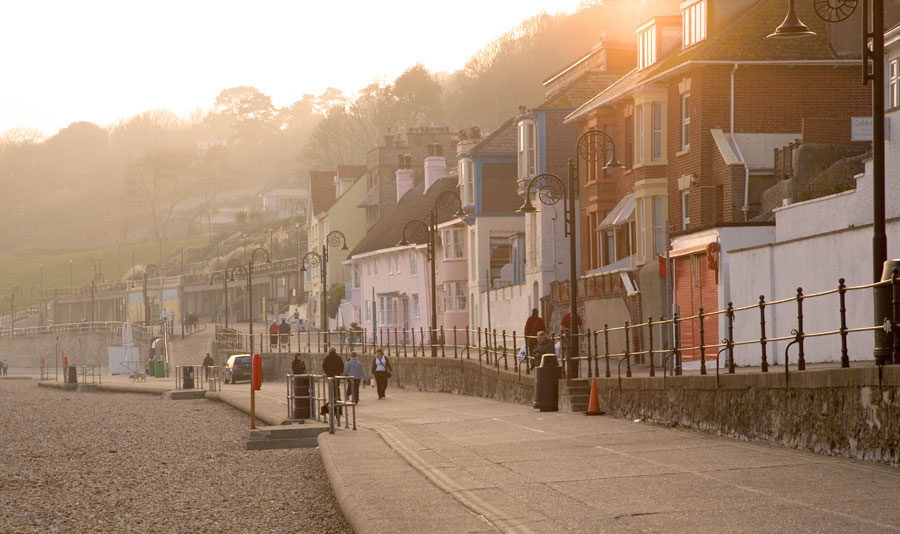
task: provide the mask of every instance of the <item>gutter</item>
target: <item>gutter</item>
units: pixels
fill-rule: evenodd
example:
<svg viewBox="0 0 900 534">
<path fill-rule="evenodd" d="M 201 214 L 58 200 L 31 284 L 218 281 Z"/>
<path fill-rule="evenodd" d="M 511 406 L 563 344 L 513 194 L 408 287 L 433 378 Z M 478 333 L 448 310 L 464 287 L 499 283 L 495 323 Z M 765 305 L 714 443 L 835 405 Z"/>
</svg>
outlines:
<svg viewBox="0 0 900 534">
<path fill-rule="evenodd" d="M 859 59 L 830 59 L 826 60 L 769 60 L 751 61 L 707 60 L 687 61 L 655 75 L 634 86 L 631 91 L 637 90 L 677 71 L 693 65 L 729 65 L 762 66 L 770 65 L 783 66 L 832 66 L 836 67 L 847 66 L 859 66 Z M 564 124 L 571 124 L 593 110 L 611 103 L 614 100 L 598 102 L 593 105 L 589 102 L 583 105 L 584 109 L 577 109 L 566 117 L 563 121 Z M 604 93 L 616 85 L 614 84 L 607 88 Z"/>
<path fill-rule="evenodd" d="M 744 189 L 744 199 L 742 209 L 744 222 L 748 221 L 749 207 L 749 191 L 750 169 L 742 153 L 739 145 L 734 136 L 735 98 L 734 94 L 735 90 L 735 74 L 739 67 L 740 63 L 734 63 L 730 75 L 730 129 L 731 139 L 740 160 L 743 163 L 745 172 Z"/>
</svg>

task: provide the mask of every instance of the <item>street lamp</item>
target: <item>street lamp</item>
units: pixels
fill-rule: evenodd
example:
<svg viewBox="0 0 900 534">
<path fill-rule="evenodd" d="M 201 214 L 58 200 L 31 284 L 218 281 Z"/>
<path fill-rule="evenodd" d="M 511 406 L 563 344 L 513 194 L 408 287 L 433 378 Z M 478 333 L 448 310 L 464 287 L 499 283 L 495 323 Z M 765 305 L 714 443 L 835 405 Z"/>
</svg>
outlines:
<svg viewBox="0 0 900 534">
<path fill-rule="evenodd" d="M 442 192 L 436 197 L 434 205 L 430 211 L 430 224 L 417 219 L 410 220 L 404 225 L 400 241 L 396 246 L 406 246 L 410 244 L 407 237 L 409 231 L 410 238 L 416 243 L 427 239 L 427 259 L 430 263 L 431 287 L 431 313 L 430 340 L 432 351 L 432 357 L 437 357 L 437 348 L 434 338 L 437 327 L 436 284 L 436 251 L 437 217 L 439 212 L 450 213 L 456 208 L 454 217 L 464 217 L 461 199 L 455 191 L 448 190 Z"/>
<path fill-rule="evenodd" d="M 145 314 L 144 323 L 145 327 L 150 325 L 150 309 L 147 291 L 148 276 L 150 276 L 150 271 L 153 271 L 154 276 L 159 276 L 159 268 L 154 264 L 148 264 L 144 266 L 142 277 L 143 285 L 143 295 Z"/>
<path fill-rule="evenodd" d="M 885 228 L 885 179 L 884 64 L 884 0 L 863 0 L 863 47 L 862 51 L 863 85 L 873 80 L 872 100 L 873 144 L 873 217 L 872 266 L 874 282 L 880 282 L 887 257 L 887 240 Z M 823 1 L 814 0 L 813 5 L 817 16 L 826 22 L 835 23 L 846 20 L 854 13 L 858 5 L 856 0 Z M 777 39 L 805 37 L 817 35 L 804 26 L 794 14 L 794 0 L 790 0 L 788 13 L 785 22 L 768 38 Z M 873 300 L 874 324 L 880 325 L 888 321 L 891 313 L 891 290 L 888 285 L 873 287 Z M 886 347 L 886 331 L 880 328 L 874 331 L 874 357 L 878 366 L 891 363 L 891 348 Z M 870 5 L 871 9 L 871 31 L 870 26 Z"/>
<path fill-rule="evenodd" d="M 300 273 L 307 272 L 307 264 L 312 268 L 320 265 L 320 276 L 322 299 L 320 314 L 321 330 L 327 334 L 328 329 L 327 324 L 327 290 L 328 292 L 327 280 L 328 248 L 341 246 L 340 250 L 344 251 L 349 250 L 346 244 L 346 236 L 341 232 L 336 230 L 328 233 L 322 246 L 322 254 L 311 251 L 304 255 L 301 262 Z"/>
<path fill-rule="evenodd" d="M 577 299 L 577 272 L 576 257 L 577 245 L 576 236 L 577 216 L 575 203 L 577 191 L 577 168 L 574 160 L 569 158 L 567 168 L 568 187 L 557 175 L 549 173 L 538 174 L 531 179 L 524 191 L 525 201 L 517 212 L 532 213 L 537 211 L 531 201 L 531 191 L 535 188 L 539 200 L 546 205 L 553 205 L 564 199 L 564 215 L 565 227 L 564 236 L 569 237 L 570 261 L 570 302 L 567 365 L 567 375 L 571 378 L 577 377 L 579 365 L 579 345 L 576 338 L 573 342 L 572 332 L 578 330 Z M 616 158 L 614 141 L 610 135 L 601 130 L 591 129 L 580 136 L 576 143 L 576 153 L 589 163 L 601 161 L 605 146 L 610 146 L 610 155 L 603 169 L 619 169 L 624 167 Z"/>
<path fill-rule="evenodd" d="M 254 258 L 259 254 L 264 255 L 266 264 L 271 263 L 268 250 L 262 247 L 255 248 L 248 259 L 247 274 L 247 287 L 249 314 L 249 326 L 250 348 L 250 355 L 254 354 L 253 325 L 253 308 L 252 285 L 252 275 L 254 263 Z"/>
<path fill-rule="evenodd" d="M 232 258 L 228 263 L 223 271 L 214 272 L 210 277 L 209 281 L 209 285 L 213 285 L 217 277 L 221 277 L 223 282 L 224 296 L 225 328 L 229 329 L 228 316 L 228 282 L 235 282 L 235 272 L 241 272 L 246 274 L 245 268 L 239 264 L 239 260 Z"/>
<path fill-rule="evenodd" d="M 16 295 L 22 296 L 23 293 L 21 287 L 15 285 L 10 291 L 9 296 L 4 296 L 0 301 L 4 306 L 9 305 L 11 310 L 10 315 L 10 331 L 11 335 L 14 335 L 15 331 L 14 325 L 15 321 L 15 299 Z"/>
</svg>

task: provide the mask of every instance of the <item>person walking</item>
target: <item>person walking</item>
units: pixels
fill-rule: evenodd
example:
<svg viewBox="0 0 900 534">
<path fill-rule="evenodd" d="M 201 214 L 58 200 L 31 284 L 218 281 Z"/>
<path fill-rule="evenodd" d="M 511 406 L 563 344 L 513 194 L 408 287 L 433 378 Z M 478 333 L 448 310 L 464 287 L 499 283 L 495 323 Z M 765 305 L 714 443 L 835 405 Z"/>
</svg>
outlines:
<svg viewBox="0 0 900 534">
<path fill-rule="evenodd" d="M 273 320 L 269 327 L 270 341 L 270 351 L 274 351 L 278 343 L 279 334 L 280 330 L 277 321 Z"/>
<path fill-rule="evenodd" d="M 385 398 L 385 391 L 387 386 L 387 382 L 391 375 L 392 369 L 389 361 L 380 348 L 376 352 L 376 356 L 372 364 L 372 373 L 375 378 L 377 387 L 378 399 L 382 399 Z"/>
<path fill-rule="evenodd" d="M 301 353 L 296 353 L 291 365 L 292 370 L 292 374 L 298 375 L 301 374 L 306 374 L 306 367 L 305 363 L 301 358 Z"/>
<path fill-rule="evenodd" d="M 366 378 L 363 365 L 358 358 L 358 355 L 355 351 L 351 353 L 351 358 L 344 366 L 342 375 L 353 377 L 352 384 L 348 384 L 344 399 L 349 400 L 352 391 L 353 404 L 358 404 L 359 400 L 360 383 Z"/>
<path fill-rule="evenodd" d="M 332 347 L 323 361 L 322 368 L 327 377 L 332 378 L 339 375 L 342 371 L 344 367 L 344 363 L 333 347 Z M 330 403 L 330 399 L 339 400 L 339 392 L 336 386 L 337 382 L 331 379 L 331 397 L 328 398 Z M 339 406 L 334 416 L 340 417 L 341 413 Z"/>
<path fill-rule="evenodd" d="M 278 350 L 283 350 L 288 347 L 291 332 L 291 328 L 284 317 L 282 317 L 281 322 L 279 326 L 280 342 L 280 349 Z"/>
<path fill-rule="evenodd" d="M 210 354 L 206 352 L 206 355 L 202 363 L 204 370 L 205 375 L 205 379 L 208 380 L 210 367 L 214 365 L 214 361 Z"/>
<path fill-rule="evenodd" d="M 5 360 L 3 360 L 2 365 L 2 374 L 3 376 L 7 376 L 8 372 L 8 362 Z"/>
<path fill-rule="evenodd" d="M 537 308 L 533 308 L 532 313 L 527 320 L 525 324 L 524 331 L 527 352 L 529 357 L 538 343 L 537 338 L 537 332 L 546 331 L 546 327 L 543 319 L 539 316 L 539 312 Z"/>
</svg>

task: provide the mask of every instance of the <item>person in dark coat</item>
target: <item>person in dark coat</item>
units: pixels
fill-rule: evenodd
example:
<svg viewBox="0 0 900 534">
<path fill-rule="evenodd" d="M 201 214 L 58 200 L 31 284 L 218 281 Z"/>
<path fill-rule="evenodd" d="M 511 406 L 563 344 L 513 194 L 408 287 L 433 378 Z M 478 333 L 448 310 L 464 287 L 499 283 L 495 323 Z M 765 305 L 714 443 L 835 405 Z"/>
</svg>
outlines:
<svg viewBox="0 0 900 534">
<path fill-rule="evenodd" d="M 283 317 L 279 326 L 280 342 L 280 349 L 282 350 L 289 345 L 289 340 L 291 331 L 291 327 Z"/>
<path fill-rule="evenodd" d="M 301 358 L 301 354 L 296 352 L 295 358 L 292 362 L 291 366 L 292 370 L 292 374 L 298 375 L 299 374 L 306 374 L 306 369 L 305 362 Z"/>
<path fill-rule="evenodd" d="M 344 367 L 344 363 L 343 361 L 334 348 L 331 348 L 323 361 L 322 366 L 323 371 L 327 377 L 334 377 L 340 375 Z M 331 397 L 337 401 L 339 400 L 339 393 L 336 381 L 331 381 Z M 339 418 L 341 414 L 339 406 L 335 413 Z"/>
<path fill-rule="evenodd" d="M 204 369 L 205 377 L 208 381 L 209 373 L 209 368 L 214 365 L 214 361 L 210 354 L 206 352 L 206 355 L 202 363 Z"/>
<path fill-rule="evenodd" d="M 546 331 L 546 327 L 543 319 L 539 316 L 539 312 L 537 308 L 533 308 L 532 313 L 527 320 L 525 324 L 524 331 L 526 346 L 529 356 L 537 345 L 537 334 L 542 331 Z"/>
<path fill-rule="evenodd" d="M 553 343 L 545 331 L 540 331 L 537 335 L 537 344 L 533 350 L 532 363 L 532 368 L 539 366 L 541 363 L 541 359 L 544 354 L 555 354 L 555 348 Z"/>
<path fill-rule="evenodd" d="M 388 379 L 391 375 L 392 368 L 389 361 L 380 348 L 376 352 L 376 356 L 373 360 L 371 371 L 375 378 L 377 387 L 378 399 L 384 399 Z"/>
<path fill-rule="evenodd" d="M 270 341 L 270 350 L 274 351 L 276 346 L 277 346 L 279 334 L 279 327 L 276 321 L 273 321 L 269 327 Z"/>
</svg>

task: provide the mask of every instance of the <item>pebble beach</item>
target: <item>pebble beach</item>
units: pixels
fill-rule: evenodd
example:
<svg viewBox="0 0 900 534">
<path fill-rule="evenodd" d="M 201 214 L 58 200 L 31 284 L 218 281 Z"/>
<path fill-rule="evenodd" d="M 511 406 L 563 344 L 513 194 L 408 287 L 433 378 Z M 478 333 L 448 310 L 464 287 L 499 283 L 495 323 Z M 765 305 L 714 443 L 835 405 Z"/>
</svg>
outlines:
<svg viewBox="0 0 900 534">
<path fill-rule="evenodd" d="M 301 449 L 247 452 L 242 445 L 248 425 L 247 416 L 221 403 L 205 400 L 165 401 L 154 395 L 118 393 L 79 393 L 51 388 L 40 388 L 31 380 L 0 380 L 0 517 L 0 533 L 79 533 L 83 532 L 138 533 L 207 532 L 273 533 L 286 532 L 327 533 L 351 533 L 334 497 L 317 450 Z"/>
</svg>

